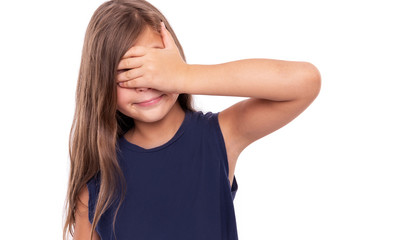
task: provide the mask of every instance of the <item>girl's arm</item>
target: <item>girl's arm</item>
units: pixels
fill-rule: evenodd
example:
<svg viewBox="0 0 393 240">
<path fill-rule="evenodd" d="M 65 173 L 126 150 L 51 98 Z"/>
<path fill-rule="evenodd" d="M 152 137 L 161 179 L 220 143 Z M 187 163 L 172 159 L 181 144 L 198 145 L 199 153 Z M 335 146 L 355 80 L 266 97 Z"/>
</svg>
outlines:
<svg viewBox="0 0 393 240">
<path fill-rule="evenodd" d="M 307 62 L 301 62 L 266 59 L 248 59 L 212 65 L 186 64 L 182 59 L 171 35 L 166 29 L 162 24 L 161 39 L 158 37 L 152 44 L 164 44 L 162 49 L 152 49 L 141 46 L 134 46 L 126 53 L 119 65 L 118 70 L 131 69 L 118 75 L 117 80 L 122 87 L 144 87 L 153 88 L 165 92 L 172 92 L 205 95 L 238 96 L 251 98 L 240 102 L 222 111 L 219 115 L 219 121 L 227 148 L 231 151 L 231 155 L 236 156 L 248 145 L 254 141 L 284 126 L 296 117 L 308 107 L 319 93 L 321 84 L 321 77 L 317 67 Z"/>
<path fill-rule="evenodd" d="M 247 59 L 214 65 L 188 65 L 187 77 L 178 91 L 193 94 L 232 96 L 250 97 L 251 98 L 237 103 L 222 111 L 219 115 L 219 121 L 228 148 L 238 154 L 251 143 L 280 128 L 290 122 L 308 107 L 319 93 L 321 84 L 321 77 L 317 68 L 310 63 L 267 59 Z"/>
<path fill-rule="evenodd" d="M 73 240 L 90 240 L 90 233 L 92 226 L 90 222 L 88 217 L 88 213 L 89 209 L 88 210 L 89 194 L 87 186 L 88 185 L 85 185 L 78 197 L 80 199 L 77 203 L 75 215 L 75 224 Z M 93 230 L 93 240 L 100 240 L 100 238 L 97 232 Z"/>
<path fill-rule="evenodd" d="M 194 94 L 232 96 L 259 98 L 277 101 L 288 101 L 306 97 L 314 98 L 318 94 L 320 86 L 320 76 L 319 72 L 315 66 L 309 63 L 268 59 L 246 59 L 226 63 L 211 65 L 188 64 L 188 69 L 181 86 L 179 92 Z"/>
</svg>

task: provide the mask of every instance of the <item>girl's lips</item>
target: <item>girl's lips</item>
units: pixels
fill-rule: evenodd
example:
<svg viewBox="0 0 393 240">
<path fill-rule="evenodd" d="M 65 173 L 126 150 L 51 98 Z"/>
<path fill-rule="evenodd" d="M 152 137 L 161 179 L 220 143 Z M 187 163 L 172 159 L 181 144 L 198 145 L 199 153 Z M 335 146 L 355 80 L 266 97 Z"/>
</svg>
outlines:
<svg viewBox="0 0 393 240">
<path fill-rule="evenodd" d="M 158 97 L 149 101 L 139 103 L 135 103 L 139 106 L 144 106 L 142 107 L 153 105 L 157 103 L 161 100 L 163 95 L 162 95 Z"/>
</svg>

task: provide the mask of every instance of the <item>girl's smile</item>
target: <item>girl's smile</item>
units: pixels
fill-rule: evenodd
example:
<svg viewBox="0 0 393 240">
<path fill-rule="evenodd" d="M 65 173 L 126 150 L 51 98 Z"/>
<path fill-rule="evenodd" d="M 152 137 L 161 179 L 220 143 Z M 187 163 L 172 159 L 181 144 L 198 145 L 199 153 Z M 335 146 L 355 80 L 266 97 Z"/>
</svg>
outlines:
<svg viewBox="0 0 393 240">
<path fill-rule="evenodd" d="M 153 88 L 143 87 L 129 88 L 118 86 L 117 87 L 117 107 L 120 112 L 134 119 L 137 125 L 142 122 L 149 123 L 156 122 L 162 119 L 171 111 L 174 106 L 180 109 L 180 107 L 177 102 L 179 93 L 171 93 L 158 90 Z M 154 47 L 159 48 L 164 48 L 161 35 L 155 31 L 150 27 L 146 27 L 145 29 L 134 43 L 134 46 Z"/>
<path fill-rule="evenodd" d="M 159 97 L 153 98 L 149 100 L 137 103 L 136 103 L 137 105 L 142 107 L 146 107 L 158 104 L 164 95 L 164 94 L 160 95 Z"/>
</svg>

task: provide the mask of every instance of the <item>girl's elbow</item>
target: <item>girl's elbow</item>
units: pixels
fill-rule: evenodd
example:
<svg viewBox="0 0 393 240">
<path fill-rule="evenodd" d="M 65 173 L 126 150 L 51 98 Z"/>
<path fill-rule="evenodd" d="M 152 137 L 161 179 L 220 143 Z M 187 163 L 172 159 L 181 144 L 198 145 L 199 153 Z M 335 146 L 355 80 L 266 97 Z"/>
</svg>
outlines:
<svg viewBox="0 0 393 240">
<path fill-rule="evenodd" d="M 321 76 L 320 72 L 316 66 L 308 62 L 305 62 L 306 69 L 304 79 L 305 88 L 304 89 L 306 90 L 304 94 L 307 98 L 315 99 L 318 95 L 320 91 L 321 87 Z"/>
</svg>

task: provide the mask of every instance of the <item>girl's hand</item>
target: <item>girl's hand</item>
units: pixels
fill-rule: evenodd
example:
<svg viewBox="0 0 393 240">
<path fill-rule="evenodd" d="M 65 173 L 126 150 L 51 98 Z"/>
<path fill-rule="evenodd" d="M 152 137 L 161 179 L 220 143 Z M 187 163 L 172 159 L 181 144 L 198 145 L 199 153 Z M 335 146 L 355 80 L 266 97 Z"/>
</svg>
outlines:
<svg viewBox="0 0 393 240">
<path fill-rule="evenodd" d="M 161 34 L 164 45 L 164 49 L 150 48 L 139 46 L 135 46 L 129 49 L 120 62 L 119 61 L 118 71 L 124 71 L 117 75 L 117 82 L 121 87 L 132 88 L 143 87 L 156 89 L 163 92 L 174 93 L 181 93 L 182 86 L 186 78 L 188 66 L 183 60 L 177 47 L 171 35 L 167 30 L 163 22 L 161 22 Z"/>
</svg>

